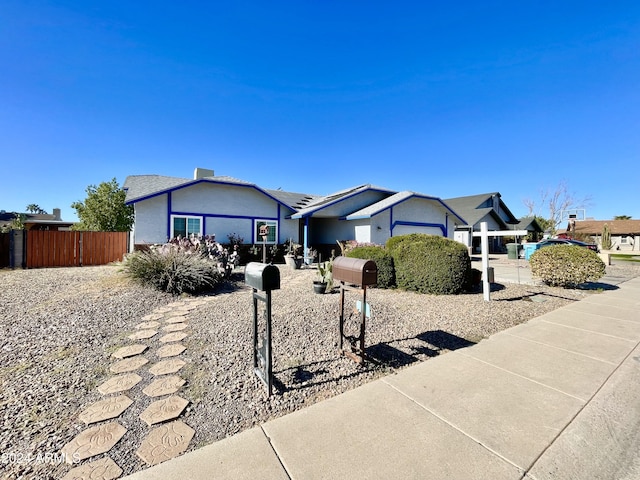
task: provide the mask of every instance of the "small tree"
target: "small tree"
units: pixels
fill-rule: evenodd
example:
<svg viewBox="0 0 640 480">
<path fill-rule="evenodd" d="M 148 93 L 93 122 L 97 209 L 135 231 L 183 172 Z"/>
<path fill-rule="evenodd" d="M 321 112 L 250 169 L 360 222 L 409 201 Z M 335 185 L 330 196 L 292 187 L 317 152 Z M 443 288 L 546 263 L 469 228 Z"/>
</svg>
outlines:
<svg viewBox="0 0 640 480">
<path fill-rule="evenodd" d="M 70 206 L 75 209 L 80 222 L 74 225 L 74 230 L 106 231 L 129 231 L 133 225 L 134 217 L 134 207 L 125 204 L 126 192 L 118 184 L 114 177 L 110 182 L 102 182 L 99 186 L 91 185 L 86 188 L 87 197 L 84 202 L 77 201 Z"/>
<path fill-rule="evenodd" d="M 615 216 L 614 216 L 613 220 L 628 220 L 632 219 L 632 217 L 628 215 L 617 215 Z"/>
</svg>

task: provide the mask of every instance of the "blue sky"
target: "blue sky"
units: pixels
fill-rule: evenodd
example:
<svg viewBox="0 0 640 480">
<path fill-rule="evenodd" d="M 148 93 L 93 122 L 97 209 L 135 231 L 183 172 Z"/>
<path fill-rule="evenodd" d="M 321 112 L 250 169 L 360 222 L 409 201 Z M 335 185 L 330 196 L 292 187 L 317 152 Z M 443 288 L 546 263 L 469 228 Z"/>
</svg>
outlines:
<svg viewBox="0 0 640 480">
<path fill-rule="evenodd" d="M 320 195 L 364 183 L 447 198 L 498 191 L 516 216 L 527 214 L 523 199 L 539 199 L 541 190 L 554 189 L 563 181 L 576 199 L 590 198 L 586 216 L 604 220 L 620 214 L 640 218 L 640 1 L 457 1 L 327 1 L 139 2 L 2 0 L 0 10 L 0 210 L 21 211 L 32 202 L 49 211 L 58 206 L 65 220 L 77 219 L 70 203 L 86 198 L 85 187 L 115 178 L 122 184 L 128 175 L 145 174 L 191 177 L 196 166 L 268 187 Z"/>
</svg>

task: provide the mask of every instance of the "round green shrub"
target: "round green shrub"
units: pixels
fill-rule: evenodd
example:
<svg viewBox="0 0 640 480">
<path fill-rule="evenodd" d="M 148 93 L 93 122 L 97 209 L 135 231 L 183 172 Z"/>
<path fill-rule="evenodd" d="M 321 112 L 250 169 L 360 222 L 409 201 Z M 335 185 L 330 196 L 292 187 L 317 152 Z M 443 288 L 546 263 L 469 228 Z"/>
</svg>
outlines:
<svg viewBox="0 0 640 480">
<path fill-rule="evenodd" d="M 349 251 L 346 255 L 348 257 L 363 259 L 372 260 L 376 263 L 378 272 L 377 275 L 377 288 L 393 288 L 395 285 L 395 273 L 393 259 L 386 249 L 382 246 L 363 246 L 361 247 L 357 247 Z"/>
<path fill-rule="evenodd" d="M 588 281 L 596 281 L 606 274 L 606 265 L 595 252 L 583 247 L 571 245 L 558 245 L 541 248 L 535 251 L 530 258 L 530 266 L 532 275 L 541 279 L 546 285 L 566 287 L 575 287 Z"/>
<path fill-rule="evenodd" d="M 434 237 L 434 235 L 423 234 L 417 233 L 411 233 L 413 234 L 402 235 L 388 238 L 386 242 L 385 246 L 388 251 L 393 257 L 398 249 L 402 244 L 409 243 L 407 244 L 426 241 L 431 237 Z"/>
<path fill-rule="evenodd" d="M 395 267 L 397 287 L 422 293 L 439 294 L 456 294 L 461 292 L 467 284 L 470 276 L 471 264 L 467 248 L 461 243 L 440 236 L 419 234 L 410 234 L 407 239 L 396 240 L 393 245 L 392 255 Z"/>
<path fill-rule="evenodd" d="M 124 270 L 127 275 L 139 283 L 176 295 L 184 293 L 196 293 L 213 289 L 220 283 L 222 276 L 218 270 L 216 263 L 197 254 L 177 251 L 163 252 L 155 250 L 139 251 L 128 255 L 124 265 Z"/>
</svg>

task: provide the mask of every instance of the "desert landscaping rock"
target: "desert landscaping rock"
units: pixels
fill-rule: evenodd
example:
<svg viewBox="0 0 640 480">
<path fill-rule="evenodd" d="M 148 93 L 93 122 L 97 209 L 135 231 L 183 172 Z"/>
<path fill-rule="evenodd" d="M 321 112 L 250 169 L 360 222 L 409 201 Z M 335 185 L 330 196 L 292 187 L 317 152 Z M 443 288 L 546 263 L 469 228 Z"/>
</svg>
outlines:
<svg viewBox="0 0 640 480">
<path fill-rule="evenodd" d="M 132 373 L 114 376 L 96 388 L 100 393 L 104 395 L 130 390 L 134 386 L 138 384 L 143 379 L 139 375 Z"/>
<path fill-rule="evenodd" d="M 160 337 L 159 341 L 162 343 L 178 342 L 182 340 L 188 336 L 188 334 L 187 333 L 179 332 L 174 332 Z"/>
<path fill-rule="evenodd" d="M 165 399 L 155 401 L 148 406 L 140 415 L 140 419 L 142 420 L 150 426 L 154 424 L 177 418 L 179 416 L 189 403 L 189 401 L 181 397 L 173 395 Z"/>
<path fill-rule="evenodd" d="M 270 398 L 252 368 L 252 295 L 238 272 L 214 294 L 196 297 L 204 302 L 188 314 L 176 315 L 173 307 L 160 314 L 156 309 L 176 301 L 175 297 L 126 281 L 119 266 L 15 270 L 0 270 L 0 348 L 3 360 L 0 370 L 3 424 L 0 430 L 0 451 L 33 456 L 58 451 L 85 429 L 77 414 L 96 401 L 123 391 L 135 402 L 116 419 L 128 430 L 107 455 L 128 475 L 148 466 L 135 453 L 151 430 L 138 416 L 154 400 L 142 392 L 155 378 L 146 368 L 116 375 L 111 371 L 112 355 L 141 321 L 188 320 L 190 335 L 179 343 L 187 347 L 179 356 L 187 363 L 179 374 L 185 381 L 178 394 L 191 403 L 180 417 L 196 431 L 185 451 L 214 442 L 347 391 L 371 381 L 461 347 L 599 292 L 513 284 L 495 284 L 491 302 L 484 302 L 482 293 L 434 296 L 394 290 L 370 289 L 367 294 L 372 313 L 366 327 L 366 353 L 377 361 L 360 365 L 338 354 L 338 294 L 316 295 L 311 286 L 318 272 L 313 268 L 292 270 L 280 265 L 281 289 L 273 292 L 273 355 L 276 389 Z M 73 466 L 64 464 L 14 463 L 0 466 L 4 478 L 63 478 Z M 607 267 L 608 272 L 621 277 L 640 275 L 640 266 L 613 266 Z M 150 345 L 144 356 L 155 359 L 163 347 L 157 335 L 144 343 Z M 349 315 L 346 326 L 357 329 L 354 315 Z M 347 294 L 348 311 L 352 310 L 356 299 Z M 543 304 L 525 300 L 533 296 L 547 299 Z"/>
<path fill-rule="evenodd" d="M 141 329 L 127 337 L 131 340 L 137 341 L 136 340 L 148 339 L 156 335 L 158 332 L 157 330 L 149 329 Z"/>
<path fill-rule="evenodd" d="M 144 352 L 148 347 L 142 344 L 136 344 L 127 346 L 120 348 L 113 353 L 111 357 L 122 359 L 138 355 Z"/>
<path fill-rule="evenodd" d="M 146 358 L 142 356 L 136 356 L 134 357 L 130 357 L 115 363 L 116 364 L 111 365 L 110 370 L 113 373 L 123 373 L 137 370 L 148 362 Z"/>
<path fill-rule="evenodd" d="M 170 459 L 184 452 L 188 447 L 189 443 L 195 434 L 194 430 L 182 421 L 176 421 L 154 428 L 144 440 L 136 453 L 147 465 L 152 466 Z"/>
<path fill-rule="evenodd" d="M 114 418 L 118 416 L 128 408 L 133 402 L 130 398 L 125 395 L 119 395 L 101 400 L 92 404 L 83 411 L 78 417 L 79 420 L 87 425 Z"/>
<path fill-rule="evenodd" d="M 189 327 L 187 323 L 173 323 L 162 327 L 162 331 L 170 333 L 184 330 Z"/>
<path fill-rule="evenodd" d="M 160 361 L 149 368 L 149 372 L 155 376 L 165 375 L 178 372 L 181 369 L 186 365 L 186 362 L 181 359 L 177 358 L 172 358 Z"/>
<path fill-rule="evenodd" d="M 113 480 L 120 477 L 123 471 L 109 456 L 85 464 L 79 467 L 74 468 L 67 473 L 61 480 Z"/>
<path fill-rule="evenodd" d="M 135 329 L 156 329 L 160 326 L 160 322 L 153 320 L 155 321 L 150 321 L 142 322 L 136 325 Z"/>
<path fill-rule="evenodd" d="M 156 354 L 159 358 L 163 358 L 176 356 L 181 354 L 186 350 L 185 346 L 179 343 L 170 343 L 165 345 L 164 345 L 157 350 Z"/>
<path fill-rule="evenodd" d="M 89 428 L 80 433 L 70 442 L 61 449 L 67 463 L 73 463 L 109 451 L 122 437 L 128 430 L 117 422 L 112 422 Z"/>
<path fill-rule="evenodd" d="M 154 381 L 143 390 L 144 394 L 150 397 L 157 397 L 172 394 L 178 391 L 186 382 L 183 378 L 175 375 L 162 377 Z"/>
</svg>

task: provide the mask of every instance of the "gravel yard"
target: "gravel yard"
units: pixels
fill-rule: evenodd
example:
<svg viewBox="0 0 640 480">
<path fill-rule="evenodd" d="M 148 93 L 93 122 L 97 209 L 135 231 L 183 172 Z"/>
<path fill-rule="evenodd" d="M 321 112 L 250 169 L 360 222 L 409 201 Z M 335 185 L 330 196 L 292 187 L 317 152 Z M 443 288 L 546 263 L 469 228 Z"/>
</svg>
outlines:
<svg viewBox="0 0 640 480">
<path fill-rule="evenodd" d="M 234 275 L 233 281 L 187 315 L 189 336 L 181 342 L 188 348 L 181 356 L 188 364 L 178 374 L 188 382 L 178 394 L 191 402 L 180 418 L 196 431 L 189 451 L 346 391 L 407 366 L 482 340 L 493 334 L 596 292 L 511 284 L 499 285 L 488 304 L 480 293 L 451 296 L 429 296 L 400 291 L 370 289 L 367 296 L 373 313 L 366 327 L 367 354 L 374 360 L 362 366 L 338 354 L 338 294 L 314 295 L 311 284 L 317 273 L 313 268 L 294 271 L 280 265 L 282 289 L 273 292 L 273 354 L 277 393 L 269 398 L 252 369 L 252 305 L 250 289 L 243 285 L 241 273 Z M 0 415 L 3 421 L 0 433 L 0 472 L 9 478 L 62 478 L 71 468 L 51 457 L 86 426 L 76 418 L 88 405 L 104 397 L 95 388 L 110 377 L 111 354 L 120 347 L 135 343 L 127 338 L 150 311 L 173 302 L 176 298 L 129 283 L 117 266 L 0 271 Z M 150 428 L 137 417 L 153 401 L 141 392 L 153 379 L 147 368 L 157 359 L 149 354 L 150 363 L 136 372 L 144 379 L 126 394 L 135 402 L 117 420 L 129 430 L 108 454 L 127 474 L 147 467 L 134 453 Z M 348 312 L 354 308 L 356 296 L 347 294 Z M 347 326 L 355 333 L 356 317 L 352 314 Z M 150 349 L 159 347 L 158 339 L 145 340 Z"/>
</svg>

